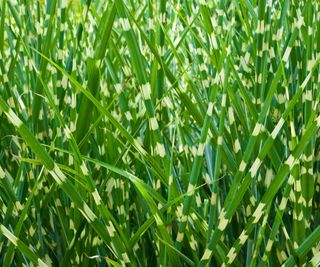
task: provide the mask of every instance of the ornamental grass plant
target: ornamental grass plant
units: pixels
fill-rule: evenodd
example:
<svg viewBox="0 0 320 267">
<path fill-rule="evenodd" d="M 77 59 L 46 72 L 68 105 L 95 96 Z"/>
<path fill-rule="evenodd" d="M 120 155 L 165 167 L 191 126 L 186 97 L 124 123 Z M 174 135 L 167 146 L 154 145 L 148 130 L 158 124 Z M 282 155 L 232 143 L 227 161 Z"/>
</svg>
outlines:
<svg viewBox="0 0 320 267">
<path fill-rule="evenodd" d="M 320 17 L 320 4 L 318 0 L 156 0 L 77 0 L 0 0 L 0 266 L 234 266 L 239 267 L 320 266 Z"/>
</svg>

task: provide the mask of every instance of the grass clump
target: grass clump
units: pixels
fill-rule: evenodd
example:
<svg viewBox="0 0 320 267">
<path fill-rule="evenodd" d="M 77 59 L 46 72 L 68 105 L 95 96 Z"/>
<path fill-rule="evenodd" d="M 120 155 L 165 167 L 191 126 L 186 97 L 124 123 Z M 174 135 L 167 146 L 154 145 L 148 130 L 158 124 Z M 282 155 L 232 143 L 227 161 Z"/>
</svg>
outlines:
<svg viewBox="0 0 320 267">
<path fill-rule="evenodd" d="M 319 104 L 320 6 L 317 1 L 273 1 L 269 0 L 213 1 L 123 1 L 67 1 L 1 0 L 0 12 L 0 266 L 7 266 L 302 266 L 318 266 L 320 262 L 320 167 L 319 140 L 320 114 Z"/>
</svg>

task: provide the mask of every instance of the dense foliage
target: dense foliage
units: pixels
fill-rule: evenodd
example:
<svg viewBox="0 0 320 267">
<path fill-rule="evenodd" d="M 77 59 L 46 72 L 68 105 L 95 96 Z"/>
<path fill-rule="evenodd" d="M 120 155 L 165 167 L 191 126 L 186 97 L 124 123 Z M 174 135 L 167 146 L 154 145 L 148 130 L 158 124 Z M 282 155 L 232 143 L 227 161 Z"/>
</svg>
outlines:
<svg viewBox="0 0 320 267">
<path fill-rule="evenodd" d="M 0 0 L 0 266 L 216 266 L 319 266 L 320 262 L 320 89 L 320 2 L 315 0 L 209 0 L 143 0 L 88 1 L 49 0 Z"/>
</svg>

